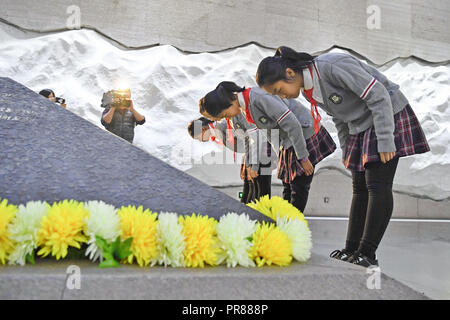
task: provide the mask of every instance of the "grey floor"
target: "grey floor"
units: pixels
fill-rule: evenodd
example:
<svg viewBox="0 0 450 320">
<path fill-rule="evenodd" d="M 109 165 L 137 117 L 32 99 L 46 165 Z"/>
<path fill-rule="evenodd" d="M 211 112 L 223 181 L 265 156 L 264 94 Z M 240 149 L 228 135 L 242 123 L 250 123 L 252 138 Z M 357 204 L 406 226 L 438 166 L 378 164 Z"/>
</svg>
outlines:
<svg viewBox="0 0 450 320">
<path fill-rule="evenodd" d="M 433 299 L 450 299 L 450 222 L 403 221 L 395 219 L 390 223 L 377 253 L 381 271 L 387 275 L 401 282 Z M 313 236 L 313 252 L 320 254 L 328 254 L 335 249 L 341 249 L 344 245 L 348 220 L 324 220 L 317 217 L 308 219 Z"/>
<path fill-rule="evenodd" d="M 392 219 L 380 245 L 377 254 L 381 270 L 385 274 L 401 282 L 433 299 L 450 299 L 450 220 L 422 220 Z M 340 217 L 308 217 L 307 207 L 305 213 L 309 222 L 313 237 L 313 252 L 318 254 L 327 255 L 335 249 L 342 249 L 345 242 L 348 219 Z M 235 198 L 240 188 L 234 188 L 218 189 Z M 281 195 L 281 188 L 276 187 L 272 189 L 274 195 Z"/>
</svg>

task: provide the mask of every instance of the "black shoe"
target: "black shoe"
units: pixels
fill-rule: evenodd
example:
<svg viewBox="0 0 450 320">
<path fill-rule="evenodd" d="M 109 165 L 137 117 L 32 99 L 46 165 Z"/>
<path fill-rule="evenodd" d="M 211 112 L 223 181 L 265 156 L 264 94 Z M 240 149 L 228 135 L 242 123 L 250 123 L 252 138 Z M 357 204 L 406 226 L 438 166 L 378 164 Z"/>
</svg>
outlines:
<svg viewBox="0 0 450 320">
<path fill-rule="evenodd" d="M 335 251 L 331 252 L 330 257 L 339 260 L 344 261 L 348 261 L 348 260 L 352 255 L 352 253 L 351 253 L 345 249 L 341 249 L 343 250 L 333 250 Z"/>
<path fill-rule="evenodd" d="M 364 255 L 359 252 L 355 252 L 348 260 L 348 262 L 368 268 L 369 267 L 374 266 L 378 267 L 378 260 L 374 259 L 372 259 Z"/>
</svg>

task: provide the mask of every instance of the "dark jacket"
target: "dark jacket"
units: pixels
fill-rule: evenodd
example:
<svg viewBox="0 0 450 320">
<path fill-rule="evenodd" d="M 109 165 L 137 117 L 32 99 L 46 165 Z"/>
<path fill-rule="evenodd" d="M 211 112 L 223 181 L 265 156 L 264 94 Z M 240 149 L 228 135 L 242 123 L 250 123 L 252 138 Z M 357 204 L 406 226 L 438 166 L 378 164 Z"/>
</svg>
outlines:
<svg viewBox="0 0 450 320">
<path fill-rule="evenodd" d="M 110 132 L 126 140 L 132 144 L 134 137 L 134 129 L 136 124 L 141 125 L 145 123 L 145 119 L 139 122 L 137 122 L 133 114 L 130 110 L 126 110 L 123 114 L 118 110 L 116 110 L 110 123 L 108 124 L 103 120 L 103 116 L 109 112 L 110 108 L 105 108 L 102 115 L 101 120 L 102 125 Z"/>
</svg>

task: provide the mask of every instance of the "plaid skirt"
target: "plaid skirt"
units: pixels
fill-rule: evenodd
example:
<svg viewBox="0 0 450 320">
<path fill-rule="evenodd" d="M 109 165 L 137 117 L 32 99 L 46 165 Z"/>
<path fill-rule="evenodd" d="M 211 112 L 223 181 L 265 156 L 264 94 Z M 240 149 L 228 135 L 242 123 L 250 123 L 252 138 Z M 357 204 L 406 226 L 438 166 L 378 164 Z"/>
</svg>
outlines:
<svg viewBox="0 0 450 320">
<path fill-rule="evenodd" d="M 322 160 L 331 154 L 336 150 L 336 146 L 332 138 L 326 129 L 322 125 L 317 135 L 306 140 L 307 149 L 309 153 L 308 158 L 312 164 L 314 166 Z M 278 163 L 278 178 L 282 180 L 285 183 L 291 183 L 296 177 L 304 174 L 304 170 L 301 164 L 301 160 L 297 158 L 293 146 L 287 149 L 283 148 L 280 151 Z"/>
<path fill-rule="evenodd" d="M 428 152 L 430 148 L 424 133 L 416 116 L 409 103 L 403 110 L 394 115 L 395 128 L 394 137 L 396 148 L 395 157 L 401 157 Z M 378 151 L 377 144 L 377 138 L 373 126 L 365 131 L 355 135 L 349 135 L 346 144 L 345 159 L 344 163 L 346 168 L 352 171 L 365 171 L 365 165 L 368 163 L 381 161 Z"/>
</svg>

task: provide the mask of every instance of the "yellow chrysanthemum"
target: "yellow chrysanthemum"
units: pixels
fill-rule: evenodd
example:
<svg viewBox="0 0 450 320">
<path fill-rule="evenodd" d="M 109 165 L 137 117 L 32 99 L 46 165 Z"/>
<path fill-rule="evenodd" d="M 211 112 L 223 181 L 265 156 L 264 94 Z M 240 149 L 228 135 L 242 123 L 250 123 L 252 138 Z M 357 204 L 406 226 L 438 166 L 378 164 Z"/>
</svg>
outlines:
<svg viewBox="0 0 450 320">
<path fill-rule="evenodd" d="M 274 264 L 280 266 L 286 266 L 290 264 L 292 260 L 292 247 L 291 242 L 286 234 L 281 231 L 275 224 L 267 224 L 264 222 L 260 224 L 253 236 L 253 246 L 250 250 L 249 255 L 256 263 L 258 267 L 264 266 L 265 264 L 269 265 Z"/>
<path fill-rule="evenodd" d="M 140 267 L 149 265 L 157 256 L 158 252 L 157 239 L 157 214 L 151 212 L 148 208 L 144 211 L 142 206 L 137 207 L 133 206 L 126 207 L 122 207 L 117 211 L 121 221 L 122 241 L 132 237 L 131 252 L 133 253 L 125 260 L 131 264 L 135 257 Z"/>
<path fill-rule="evenodd" d="M 206 263 L 212 266 L 216 265 L 220 251 L 216 230 L 217 221 L 214 219 L 207 216 L 194 215 L 190 216 L 182 216 L 178 219 L 183 226 L 183 234 L 185 237 L 185 265 L 188 267 L 199 267 L 203 268 L 205 263 Z"/>
<path fill-rule="evenodd" d="M 8 200 L 4 199 L 0 203 L 0 263 L 5 264 L 8 256 L 14 249 L 14 245 L 10 238 L 10 235 L 8 231 L 8 226 L 14 217 L 18 209 L 17 206 L 13 205 L 12 204 L 8 205 Z"/>
<path fill-rule="evenodd" d="M 298 219 L 302 221 L 307 225 L 308 224 L 302 212 L 286 200 L 280 197 L 276 196 L 269 198 L 269 195 L 266 195 L 255 201 L 255 203 L 249 203 L 248 206 L 256 210 L 275 221 L 277 220 L 277 216 L 281 218 L 286 216 L 291 219 Z"/>
<path fill-rule="evenodd" d="M 73 200 L 63 200 L 65 201 L 54 203 L 51 207 L 41 223 L 41 227 L 37 235 L 37 245 L 42 247 L 37 254 L 45 257 L 51 254 L 58 260 L 67 256 L 69 246 L 70 246 L 80 249 L 80 243 L 87 243 L 87 238 L 83 233 L 85 226 L 84 218 L 90 213 L 84 208 L 83 203 Z"/>
</svg>

